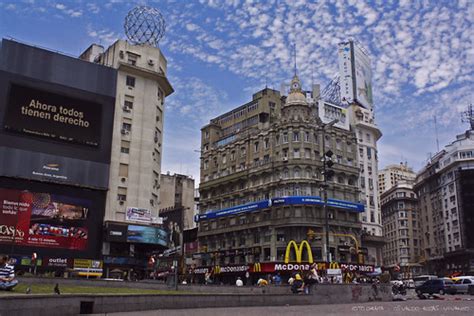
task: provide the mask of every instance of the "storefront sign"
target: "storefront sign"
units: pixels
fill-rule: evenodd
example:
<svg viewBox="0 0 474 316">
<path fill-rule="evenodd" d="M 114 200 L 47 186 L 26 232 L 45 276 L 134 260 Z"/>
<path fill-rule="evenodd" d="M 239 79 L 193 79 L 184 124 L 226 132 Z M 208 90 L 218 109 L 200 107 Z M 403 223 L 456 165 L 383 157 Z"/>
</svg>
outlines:
<svg viewBox="0 0 474 316">
<path fill-rule="evenodd" d="M 71 260 L 67 258 L 44 258 L 42 264 L 43 262 L 43 266 L 48 267 L 58 267 L 65 268 L 71 266 Z"/>
</svg>

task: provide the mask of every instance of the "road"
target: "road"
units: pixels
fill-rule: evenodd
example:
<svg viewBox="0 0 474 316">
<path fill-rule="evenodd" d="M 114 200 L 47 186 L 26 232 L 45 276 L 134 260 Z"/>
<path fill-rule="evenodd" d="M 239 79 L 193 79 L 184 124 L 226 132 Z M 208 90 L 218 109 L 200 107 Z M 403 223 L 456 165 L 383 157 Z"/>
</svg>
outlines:
<svg viewBox="0 0 474 316">
<path fill-rule="evenodd" d="M 216 308 L 168 310 L 143 311 L 131 313 L 114 313 L 106 315 L 123 316 L 133 315 L 148 316 L 155 316 L 159 315 L 174 316 L 206 316 L 210 315 L 215 316 L 247 316 L 291 315 L 348 315 L 355 316 L 359 315 L 364 316 L 377 315 L 390 316 L 394 315 L 398 316 L 405 315 L 421 316 L 453 315 L 474 315 L 474 300 L 469 300 L 469 296 L 463 296 L 464 300 L 455 300 L 447 296 L 443 300 L 436 299 L 414 300 L 387 302 L 379 302 L 355 304 L 323 305 L 290 306 L 272 307 L 252 307 L 230 308 Z"/>
</svg>

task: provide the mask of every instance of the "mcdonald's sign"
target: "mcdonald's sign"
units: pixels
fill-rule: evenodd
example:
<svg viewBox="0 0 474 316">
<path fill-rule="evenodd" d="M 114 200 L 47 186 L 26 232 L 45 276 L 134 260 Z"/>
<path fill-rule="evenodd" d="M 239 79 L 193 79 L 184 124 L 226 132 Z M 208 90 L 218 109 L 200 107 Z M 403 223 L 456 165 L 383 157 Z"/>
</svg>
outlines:
<svg viewBox="0 0 474 316">
<path fill-rule="evenodd" d="M 331 262 L 329 265 L 329 269 L 340 269 L 340 267 L 338 262 Z"/>
<path fill-rule="evenodd" d="M 218 265 L 214 267 L 214 274 L 220 274 L 221 273 L 221 269 L 219 265 Z"/>
<path fill-rule="evenodd" d="M 254 263 L 253 266 L 253 272 L 262 272 L 262 270 L 261 263 Z"/>
<path fill-rule="evenodd" d="M 289 263 L 290 259 L 291 249 L 294 248 L 295 252 L 296 259 L 296 263 L 301 263 L 302 261 L 303 249 L 306 248 L 308 256 L 308 261 L 309 263 L 313 263 L 313 257 L 311 248 L 307 240 L 303 240 L 298 247 L 298 244 L 293 240 L 291 240 L 288 244 L 286 248 L 285 259 L 284 263 Z"/>
</svg>

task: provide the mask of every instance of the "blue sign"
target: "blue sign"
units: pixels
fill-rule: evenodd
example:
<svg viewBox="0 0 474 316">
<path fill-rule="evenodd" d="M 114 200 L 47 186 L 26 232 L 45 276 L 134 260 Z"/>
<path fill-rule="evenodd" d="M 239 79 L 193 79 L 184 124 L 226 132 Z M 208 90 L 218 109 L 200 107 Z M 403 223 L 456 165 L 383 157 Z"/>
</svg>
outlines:
<svg viewBox="0 0 474 316">
<path fill-rule="evenodd" d="M 132 225 L 128 225 L 127 236 L 127 241 L 130 242 L 156 244 L 164 246 L 167 246 L 167 240 L 168 235 L 166 231 L 160 228 L 155 227 Z"/>
<path fill-rule="evenodd" d="M 250 212 L 267 208 L 272 206 L 289 205 L 324 205 L 324 201 L 321 197 L 315 196 L 291 196 L 289 197 L 273 198 L 271 199 L 237 206 L 216 211 L 213 211 L 203 214 L 196 215 L 195 220 L 197 222 L 201 220 L 204 220 L 221 217 L 229 215 L 233 215 Z M 328 199 L 327 206 L 335 208 L 340 208 L 348 211 L 359 212 L 364 212 L 365 208 L 363 204 L 340 200 L 332 199 Z"/>
</svg>

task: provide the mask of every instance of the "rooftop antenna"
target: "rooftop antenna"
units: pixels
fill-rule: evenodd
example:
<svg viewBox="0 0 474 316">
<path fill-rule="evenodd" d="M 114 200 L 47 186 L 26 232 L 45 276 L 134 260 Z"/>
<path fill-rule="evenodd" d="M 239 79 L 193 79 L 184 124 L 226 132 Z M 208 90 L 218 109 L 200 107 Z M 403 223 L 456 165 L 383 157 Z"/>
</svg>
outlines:
<svg viewBox="0 0 474 316">
<path fill-rule="evenodd" d="M 297 73 L 297 69 L 296 56 L 296 42 L 294 45 L 294 74 L 296 77 Z"/>
<path fill-rule="evenodd" d="M 461 119 L 463 123 L 469 123 L 470 125 L 471 130 L 474 130 L 474 112 L 472 104 L 471 104 L 467 106 L 467 110 L 461 113 L 462 118 Z"/>
<path fill-rule="evenodd" d="M 436 140 L 437 148 L 437 152 L 439 152 L 439 142 L 438 135 L 437 124 L 436 115 L 434 115 L 434 120 L 435 130 Z"/>
</svg>

